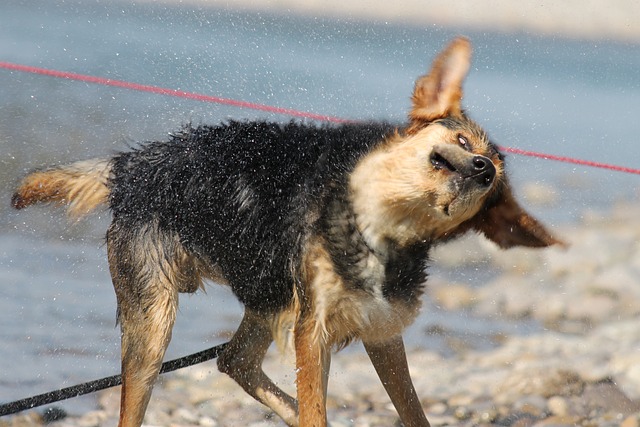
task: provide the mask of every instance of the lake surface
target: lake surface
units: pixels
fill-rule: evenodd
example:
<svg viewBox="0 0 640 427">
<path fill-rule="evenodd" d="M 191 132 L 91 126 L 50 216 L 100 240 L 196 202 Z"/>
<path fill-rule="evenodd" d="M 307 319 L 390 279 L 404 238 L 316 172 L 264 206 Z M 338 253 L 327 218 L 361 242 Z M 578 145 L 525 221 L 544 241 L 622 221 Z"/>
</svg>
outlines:
<svg viewBox="0 0 640 427">
<path fill-rule="evenodd" d="M 459 31 L 429 26 L 424 28 L 368 23 L 242 13 L 223 10 L 91 1 L 3 1 L 0 17 L 0 60 L 253 102 L 352 119 L 404 120 L 415 78 L 427 70 L 435 53 Z M 83 222 L 69 224 L 59 210 L 35 208 L 18 214 L 9 209 L 9 198 L 16 181 L 29 169 L 73 160 L 107 155 L 147 140 L 162 138 L 186 123 L 214 123 L 227 119 L 264 118 L 286 122 L 290 117 L 0 69 L 0 227 L 0 403 L 116 373 L 119 369 L 119 333 L 115 323 L 115 299 L 110 281 L 102 239 L 109 219 L 105 211 Z M 473 68 L 465 86 L 465 106 L 500 145 L 640 168 L 639 140 L 640 130 L 640 46 L 603 41 L 598 43 L 516 34 L 466 33 L 475 45 Z M 535 182 L 556 200 L 550 207 L 529 202 L 532 211 L 551 225 L 578 221 L 587 209 L 603 210 L 621 200 L 638 200 L 640 181 L 638 176 L 510 155 L 509 167 L 517 189 Z M 228 338 L 243 310 L 227 289 L 211 285 L 206 295 L 184 296 L 168 358 L 173 358 L 209 347 Z M 505 324 L 492 319 L 478 319 L 429 307 L 408 333 L 409 346 L 441 348 L 440 338 L 424 333 L 430 326 L 441 325 L 481 347 L 487 337 L 496 332 L 526 333 L 539 327 L 525 322 Z M 492 271 L 470 272 L 463 267 L 455 270 L 435 269 L 432 274 L 472 283 L 491 277 Z M 63 406 L 70 412 L 82 411 L 92 403 L 91 397 L 67 402 Z"/>
</svg>

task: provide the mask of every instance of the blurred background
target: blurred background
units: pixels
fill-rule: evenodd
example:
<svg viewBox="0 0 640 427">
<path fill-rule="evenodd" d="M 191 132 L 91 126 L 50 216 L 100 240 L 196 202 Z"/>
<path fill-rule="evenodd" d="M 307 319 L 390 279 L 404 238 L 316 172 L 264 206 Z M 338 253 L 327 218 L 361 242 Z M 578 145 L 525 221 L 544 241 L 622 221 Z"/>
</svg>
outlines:
<svg viewBox="0 0 640 427">
<path fill-rule="evenodd" d="M 426 72 L 435 54 L 454 36 L 464 33 L 474 44 L 474 64 L 465 85 L 465 107 L 499 145 L 639 168 L 640 100 L 640 3 L 635 1 L 462 1 L 435 2 L 414 0 L 383 2 L 356 0 L 191 1 L 3 0 L 0 22 L 0 61 L 132 82 L 352 119 L 404 120 L 415 78 Z M 111 154 L 145 141 L 162 139 L 186 123 L 216 123 L 230 118 L 287 121 L 292 117 L 8 70 L 0 67 L 0 341 L 0 403 L 119 372 L 119 334 L 115 322 L 115 304 L 102 241 L 108 221 L 108 211 L 71 225 L 59 209 L 37 208 L 18 213 L 10 209 L 10 195 L 19 178 L 33 168 Z M 553 227 L 580 222 L 590 211 L 606 211 L 621 203 L 638 202 L 640 176 L 509 155 L 508 166 L 522 203 Z M 228 290 L 212 286 L 204 297 L 184 296 L 169 356 L 173 358 L 222 342 L 236 325 L 242 310 Z M 489 332 L 528 333 L 541 327 L 532 320 L 505 323 L 491 318 L 465 318 L 430 307 L 409 332 L 409 345 L 448 349 L 423 332 L 435 325 L 457 333 L 481 348 Z M 435 273 L 469 282 L 468 275 L 452 267 Z M 74 413 L 93 403 L 90 397 L 67 408 Z M 480 268 L 473 280 L 493 274 Z"/>
</svg>

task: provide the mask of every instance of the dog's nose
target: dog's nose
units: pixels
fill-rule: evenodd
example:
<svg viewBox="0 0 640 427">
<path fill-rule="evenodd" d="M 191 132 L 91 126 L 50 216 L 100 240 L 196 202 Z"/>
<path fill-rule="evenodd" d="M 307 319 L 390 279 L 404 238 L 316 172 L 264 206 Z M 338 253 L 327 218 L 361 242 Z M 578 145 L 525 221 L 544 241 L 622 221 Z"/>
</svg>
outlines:
<svg viewBox="0 0 640 427">
<path fill-rule="evenodd" d="M 473 157 L 472 161 L 473 167 L 475 172 L 473 176 L 474 180 L 479 184 L 483 186 L 489 186 L 493 181 L 495 177 L 496 173 L 496 169 L 491 160 L 486 157 L 477 155 Z"/>
</svg>

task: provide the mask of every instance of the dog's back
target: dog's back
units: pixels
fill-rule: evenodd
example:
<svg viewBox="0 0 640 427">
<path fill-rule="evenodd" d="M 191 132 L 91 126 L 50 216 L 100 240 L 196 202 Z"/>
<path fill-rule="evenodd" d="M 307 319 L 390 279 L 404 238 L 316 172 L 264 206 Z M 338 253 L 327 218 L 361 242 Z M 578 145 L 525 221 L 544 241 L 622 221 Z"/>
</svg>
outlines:
<svg viewBox="0 0 640 427">
<path fill-rule="evenodd" d="M 22 208 L 37 202 L 56 202 L 69 205 L 70 214 L 82 215 L 106 203 L 112 211 L 114 227 L 132 236 L 141 228 L 152 225 L 166 235 L 174 236 L 190 254 L 203 259 L 204 263 L 218 266 L 242 303 L 254 310 L 276 312 L 291 303 L 294 286 L 291 271 L 299 270 L 300 251 L 326 205 L 327 196 L 338 192 L 345 197 L 347 178 L 357 162 L 395 130 L 393 126 L 382 123 L 368 123 L 319 126 L 294 122 L 286 124 L 232 121 L 218 126 L 186 127 L 168 140 L 143 144 L 137 149 L 122 153 L 109 160 L 97 159 L 35 172 L 25 178 L 13 197 L 14 207 Z"/>
<path fill-rule="evenodd" d="M 313 222 L 321 213 L 324 198 L 330 191 L 344 191 L 345 177 L 359 159 L 393 129 L 389 126 L 377 124 L 318 126 L 291 123 L 284 125 L 261 122 L 232 122 L 214 127 L 186 128 L 169 141 L 149 144 L 138 150 L 118 155 L 113 161 L 110 204 L 115 222 L 130 226 L 156 222 L 161 230 L 176 233 L 184 246 L 194 254 L 219 267 L 238 298 L 249 308 L 260 311 L 277 311 L 290 303 L 294 287 L 291 271 L 299 269 L 299 253 Z"/>
</svg>

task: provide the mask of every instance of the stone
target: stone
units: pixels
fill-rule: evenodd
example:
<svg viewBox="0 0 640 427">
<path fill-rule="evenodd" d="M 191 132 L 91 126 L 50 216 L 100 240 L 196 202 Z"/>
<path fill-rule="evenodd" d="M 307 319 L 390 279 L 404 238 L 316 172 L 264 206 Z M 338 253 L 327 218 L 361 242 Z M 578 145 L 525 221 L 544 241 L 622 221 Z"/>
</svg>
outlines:
<svg viewBox="0 0 640 427">
<path fill-rule="evenodd" d="M 640 403 L 636 401 L 632 401 L 612 380 L 606 380 L 593 384 L 588 384 L 585 389 L 582 398 L 589 406 L 594 407 L 602 408 L 610 411 L 627 415 L 640 411 Z"/>
<path fill-rule="evenodd" d="M 535 395 L 529 395 L 531 396 L 526 396 L 517 401 L 514 405 L 514 409 L 521 413 L 531 415 L 535 417 L 539 417 L 543 415 L 547 408 L 547 402 L 545 398 L 541 396 Z"/>
<path fill-rule="evenodd" d="M 639 412 L 628 416 L 621 422 L 620 427 L 640 427 L 640 416 Z"/>
<path fill-rule="evenodd" d="M 539 395 L 547 398 L 555 395 L 559 395 L 563 396 L 580 394 L 584 387 L 584 382 L 577 373 L 566 369 L 550 368 L 531 368 L 529 369 L 521 369 L 513 371 L 501 385 L 498 390 L 502 395 L 506 395 L 508 401 L 508 396 L 513 395 L 515 400 L 520 395 Z"/>
<path fill-rule="evenodd" d="M 560 417 L 569 415 L 569 404 L 566 398 L 561 396 L 553 396 L 548 399 L 547 404 L 547 408 L 552 414 Z"/>
<path fill-rule="evenodd" d="M 574 427 L 580 423 L 580 417 L 574 416 L 558 416 L 554 415 L 537 422 L 532 426 L 537 427 Z"/>
<path fill-rule="evenodd" d="M 461 284 L 448 284 L 446 285 L 435 288 L 430 292 L 430 296 L 434 299 L 436 305 L 447 310 L 457 310 L 468 307 L 474 304 L 476 300 L 475 291 L 468 286 Z"/>
</svg>

